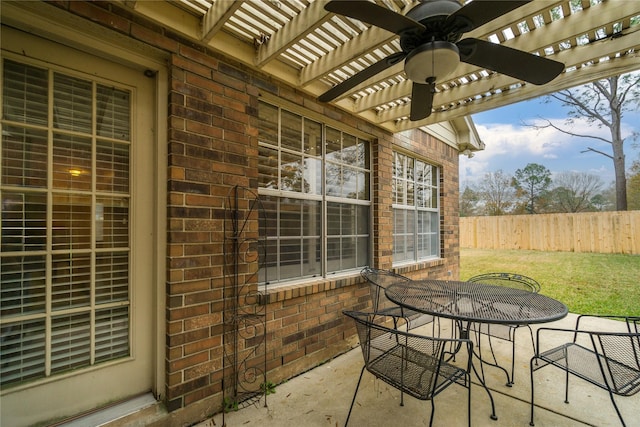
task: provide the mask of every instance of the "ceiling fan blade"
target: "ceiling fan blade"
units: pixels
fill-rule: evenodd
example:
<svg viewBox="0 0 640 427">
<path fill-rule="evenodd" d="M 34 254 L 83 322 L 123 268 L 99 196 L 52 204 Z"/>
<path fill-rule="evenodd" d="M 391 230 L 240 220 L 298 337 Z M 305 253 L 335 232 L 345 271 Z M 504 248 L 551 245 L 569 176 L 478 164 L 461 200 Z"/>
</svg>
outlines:
<svg viewBox="0 0 640 427">
<path fill-rule="evenodd" d="M 387 8 L 365 0 L 332 0 L 324 6 L 327 11 L 339 14 L 365 22 L 381 28 L 399 35 L 410 30 L 425 31 L 425 26 L 410 18 L 395 12 Z"/>
<path fill-rule="evenodd" d="M 405 58 L 406 54 L 403 52 L 397 52 L 377 62 L 355 74 L 346 80 L 338 84 L 323 94 L 319 96 L 318 100 L 322 102 L 327 102 L 332 100 L 377 74 L 394 65 Z"/>
<path fill-rule="evenodd" d="M 468 32 L 489 22 L 533 0 L 518 1 L 514 0 L 474 0 L 461 8 L 447 17 L 445 24 L 445 28 L 450 28 L 452 32 Z"/>
<path fill-rule="evenodd" d="M 412 90 L 411 102 L 410 121 L 417 121 L 425 118 L 431 115 L 433 102 L 433 98 L 435 91 L 435 79 L 430 79 L 431 81 L 426 84 L 413 83 Z"/>
<path fill-rule="evenodd" d="M 457 43 L 460 53 L 460 61 L 495 71 L 537 85 L 545 84 L 557 77 L 565 68 L 563 63 L 505 46 L 478 39 L 468 38 Z"/>
</svg>

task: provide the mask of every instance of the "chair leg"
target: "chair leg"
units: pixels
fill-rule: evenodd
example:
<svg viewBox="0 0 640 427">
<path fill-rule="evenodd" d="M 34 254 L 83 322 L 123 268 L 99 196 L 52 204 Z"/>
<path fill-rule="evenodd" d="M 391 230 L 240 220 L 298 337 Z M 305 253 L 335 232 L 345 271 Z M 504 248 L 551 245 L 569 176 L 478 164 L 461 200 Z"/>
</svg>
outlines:
<svg viewBox="0 0 640 427">
<path fill-rule="evenodd" d="M 470 374 L 467 374 L 467 378 L 464 380 L 467 381 L 468 389 L 468 394 L 467 411 L 468 423 L 468 427 L 471 427 L 471 386 L 472 386 Z"/>
<path fill-rule="evenodd" d="M 430 418 L 429 427 L 431 427 L 434 419 L 435 407 L 434 399 L 432 395 L 431 400 L 431 413 Z"/>
<path fill-rule="evenodd" d="M 569 386 L 569 359 L 566 347 L 563 351 L 563 355 L 565 362 L 566 369 L 565 370 L 565 403 L 568 404 L 569 402 L 568 394 L 569 394 L 568 390 Z"/>
<path fill-rule="evenodd" d="M 565 368 L 565 403 L 568 404 L 569 402 L 568 394 L 569 382 L 569 374 L 568 365 L 566 370 Z"/>
<path fill-rule="evenodd" d="M 534 374 L 534 370 L 533 365 L 535 360 L 537 365 L 537 358 L 533 357 L 530 361 L 530 372 L 531 394 L 531 412 L 530 416 L 531 416 L 529 425 L 534 427 Z"/>
<path fill-rule="evenodd" d="M 533 354 L 537 354 L 536 351 L 536 347 L 533 329 L 532 329 L 530 325 L 526 325 L 529 330 L 533 349 Z M 535 362 L 536 366 L 538 366 L 538 360 L 536 357 Z"/>
<path fill-rule="evenodd" d="M 534 337 L 534 333 L 530 325 L 526 325 L 529 330 L 530 334 L 530 336 L 534 353 L 535 355 L 536 353 L 536 346 Z M 537 360 L 536 358 L 536 362 L 537 364 Z"/>
<path fill-rule="evenodd" d="M 354 394 L 347 417 L 345 423 L 345 427 L 347 427 L 352 410 L 353 406 L 354 405 L 361 380 L 366 367 L 366 364 L 362 369 L 360 373 L 360 374 Z"/>
<path fill-rule="evenodd" d="M 400 406 L 404 406 L 404 402 L 403 398 L 404 396 L 404 377 L 406 370 L 407 359 L 406 352 L 406 345 L 404 345 L 403 348 L 402 360 L 401 365 L 401 370 L 400 374 L 401 378 L 401 399 Z"/>
<path fill-rule="evenodd" d="M 615 401 L 613 394 L 609 388 L 608 392 L 610 397 L 610 399 L 619 418 L 623 427 L 626 427 L 626 425 L 624 421 L 621 413 Z"/>
</svg>

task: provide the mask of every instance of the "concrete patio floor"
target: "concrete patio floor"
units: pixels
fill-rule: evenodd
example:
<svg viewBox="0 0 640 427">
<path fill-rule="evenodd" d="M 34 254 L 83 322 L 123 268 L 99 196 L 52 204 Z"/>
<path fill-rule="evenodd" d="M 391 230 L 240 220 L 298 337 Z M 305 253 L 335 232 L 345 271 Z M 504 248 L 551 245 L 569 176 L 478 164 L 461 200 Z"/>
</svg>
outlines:
<svg viewBox="0 0 640 427">
<path fill-rule="evenodd" d="M 223 426 L 236 427 L 266 426 L 273 427 L 343 427 L 363 362 L 361 350 L 357 347 L 349 352 L 277 386 L 276 393 L 264 398 L 258 403 L 238 411 L 225 414 L 218 414 L 196 426 L 201 427 Z M 570 378 L 570 404 L 564 404 L 564 374 L 556 368 L 547 367 L 535 373 L 536 394 L 535 425 L 539 427 L 590 426 L 621 426 L 606 391 L 576 378 Z M 533 352 L 527 329 L 519 328 L 517 334 L 515 385 L 507 388 L 504 373 L 495 368 L 486 367 L 487 383 L 494 397 L 498 420 L 490 420 L 490 403 L 486 392 L 473 377 L 471 425 L 493 427 L 528 426 L 530 414 L 530 388 L 529 361 Z M 365 371 L 349 423 L 353 427 L 397 426 L 401 427 L 428 426 L 431 409 L 431 403 L 405 396 L 404 407 L 400 406 L 400 392 Z M 467 389 L 453 384 L 435 398 L 436 408 L 434 426 L 462 426 L 467 424 Z M 615 397 L 628 426 L 640 426 L 640 393 L 630 397 Z M 547 327 L 574 327 L 576 315 L 571 314 L 564 319 L 543 325 Z M 499 345 L 497 349 L 499 360 L 508 361 L 509 345 Z"/>
</svg>

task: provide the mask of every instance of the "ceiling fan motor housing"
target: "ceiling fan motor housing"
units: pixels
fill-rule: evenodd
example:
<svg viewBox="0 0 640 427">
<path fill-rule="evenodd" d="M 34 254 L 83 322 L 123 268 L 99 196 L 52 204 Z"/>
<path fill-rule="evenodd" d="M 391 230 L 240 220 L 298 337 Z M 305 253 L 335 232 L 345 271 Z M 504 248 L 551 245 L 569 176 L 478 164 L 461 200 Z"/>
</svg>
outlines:
<svg viewBox="0 0 640 427">
<path fill-rule="evenodd" d="M 437 40 L 455 42 L 459 41 L 463 33 L 473 24 L 459 15 L 452 23 L 446 19 L 453 13 L 461 9 L 461 5 L 455 0 L 425 0 L 406 13 L 406 17 L 410 18 L 424 25 L 427 28 L 422 32 L 410 30 L 401 35 L 401 46 L 406 53 L 427 41 Z"/>
<path fill-rule="evenodd" d="M 424 0 L 407 12 L 406 16 L 422 23 L 423 19 L 439 16 L 446 17 L 459 10 L 461 7 L 457 0 Z"/>
<path fill-rule="evenodd" d="M 417 83 L 423 83 L 434 80 L 440 80 L 455 70 L 459 62 L 459 50 L 455 44 L 463 34 L 451 32 L 451 26 L 446 21 L 449 16 L 460 9 L 461 5 L 455 0 L 428 0 L 419 4 L 407 12 L 406 16 L 419 22 L 425 26 L 426 30 L 421 32 L 409 31 L 401 35 L 400 43 L 403 50 L 407 55 L 405 62 L 405 73 L 410 80 Z"/>
<path fill-rule="evenodd" d="M 459 63 L 459 50 L 455 44 L 447 41 L 435 41 L 428 42 L 412 50 L 407 56 L 405 60 L 405 73 L 410 80 L 417 83 L 423 84 L 431 80 L 440 80 L 454 71 L 457 67 Z"/>
</svg>

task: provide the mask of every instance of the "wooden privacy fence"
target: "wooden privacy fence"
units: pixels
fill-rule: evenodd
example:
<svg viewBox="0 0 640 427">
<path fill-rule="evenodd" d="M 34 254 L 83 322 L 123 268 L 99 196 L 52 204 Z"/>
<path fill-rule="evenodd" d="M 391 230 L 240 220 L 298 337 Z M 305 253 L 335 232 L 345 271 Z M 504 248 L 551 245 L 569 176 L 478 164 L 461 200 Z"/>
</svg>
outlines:
<svg viewBox="0 0 640 427">
<path fill-rule="evenodd" d="M 460 246 L 464 248 L 505 249 L 526 249 L 546 251 L 561 251 L 609 253 L 640 254 L 640 211 L 607 212 L 521 215 L 470 217 L 460 217 Z"/>
</svg>

